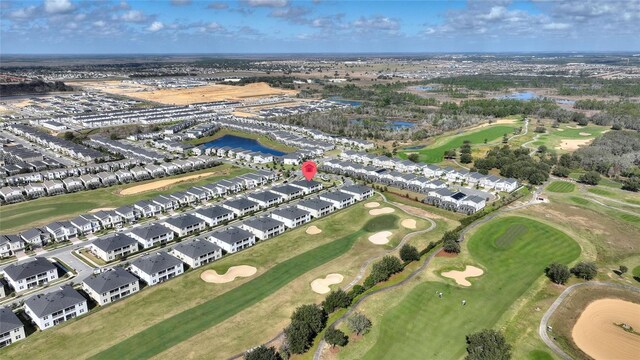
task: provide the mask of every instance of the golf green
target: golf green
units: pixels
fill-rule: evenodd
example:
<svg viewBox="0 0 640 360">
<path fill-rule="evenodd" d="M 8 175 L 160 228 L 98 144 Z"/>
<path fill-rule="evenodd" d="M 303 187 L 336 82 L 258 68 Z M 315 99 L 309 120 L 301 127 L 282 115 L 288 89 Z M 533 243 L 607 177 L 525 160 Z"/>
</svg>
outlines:
<svg viewBox="0 0 640 360">
<path fill-rule="evenodd" d="M 580 255 L 580 246 L 564 233 L 550 226 L 527 218 L 511 216 L 492 220 L 480 227 L 469 239 L 468 248 L 473 259 L 486 268 L 485 274 L 475 279 L 471 287 L 465 288 L 448 283 L 434 282 L 423 282 L 411 290 L 400 303 L 387 311 L 376 325 L 380 330 L 374 344 L 363 356 L 367 359 L 393 358 L 398 359 L 461 359 L 465 352 L 465 335 L 487 328 L 492 328 L 513 303 L 518 300 L 543 273 L 543 269 L 551 262 L 569 263 Z M 512 242 L 508 247 L 497 246 L 499 238 Z M 443 293 L 442 299 L 436 296 L 437 291 Z M 343 358 L 349 358 L 347 350 Z M 466 300 L 466 305 L 462 306 L 462 300 Z"/>
<path fill-rule="evenodd" d="M 572 183 L 564 181 L 555 181 L 548 185 L 546 189 L 551 192 L 562 193 L 566 193 L 574 191 L 575 187 L 576 186 Z"/>
</svg>

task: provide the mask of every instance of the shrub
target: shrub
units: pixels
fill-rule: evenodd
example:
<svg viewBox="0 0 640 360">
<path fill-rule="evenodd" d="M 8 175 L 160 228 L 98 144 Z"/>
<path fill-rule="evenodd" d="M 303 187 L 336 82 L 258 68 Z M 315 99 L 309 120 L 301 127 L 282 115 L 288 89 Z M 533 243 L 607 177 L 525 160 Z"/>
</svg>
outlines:
<svg viewBox="0 0 640 360">
<path fill-rule="evenodd" d="M 348 337 L 342 331 L 331 326 L 325 332 L 324 337 L 325 341 L 333 347 L 337 346 L 345 346 L 348 342 Z"/>
<path fill-rule="evenodd" d="M 590 262 L 580 262 L 569 271 L 575 276 L 587 280 L 592 280 L 597 274 L 597 267 L 594 263 Z"/>
<path fill-rule="evenodd" d="M 489 329 L 485 329 L 478 332 L 466 336 L 467 348 L 467 355 L 464 360 L 504 360 L 511 359 L 511 345 L 507 343 L 503 334 L 498 331 Z"/>
<path fill-rule="evenodd" d="M 262 345 L 245 353 L 244 358 L 246 360 L 280 360 L 281 358 L 276 351 L 274 347 L 267 347 L 264 345 Z"/>
<path fill-rule="evenodd" d="M 324 311 L 328 314 L 332 313 L 339 308 L 347 308 L 351 303 L 352 298 L 342 289 L 338 289 L 338 290 L 330 292 L 325 299 L 322 304 Z"/>
<path fill-rule="evenodd" d="M 401 260 L 405 262 L 405 263 L 413 261 L 416 261 L 420 259 L 420 255 L 416 247 L 412 246 L 408 244 L 404 244 L 400 250 L 400 256 Z"/>
<path fill-rule="evenodd" d="M 347 319 L 347 324 L 350 329 L 358 335 L 362 335 L 367 333 L 370 329 L 372 325 L 371 321 L 362 313 L 355 313 Z"/>
<path fill-rule="evenodd" d="M 579 181 L 586 184 L 591 185 L 596 185 L 599 183 L 600 179 L 600 174 L 596 171 L 589 171 L 584 174 L 580 176 Z"/>
<path fill-rule="evenodd" d="M 563 264 L 553 263 L 545 269 L 545 274 L 549 279 L 555 283 L 560 284 L 565 284 L 568 279 L 570 278 L 571 274 L 567 266 Z"/>
</svg>

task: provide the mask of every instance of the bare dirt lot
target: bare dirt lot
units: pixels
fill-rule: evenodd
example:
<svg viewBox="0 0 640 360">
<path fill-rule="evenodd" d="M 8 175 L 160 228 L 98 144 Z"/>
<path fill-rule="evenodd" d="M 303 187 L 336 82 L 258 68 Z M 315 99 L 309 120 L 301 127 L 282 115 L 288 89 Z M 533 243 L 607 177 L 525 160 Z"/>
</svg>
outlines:
<svg viewBox="0 0 640 360">
<path fill-rule="evenodd" d="M 618 299 L 601 299 L 593 302 L 588 305 L 578 319 L 572 331 L 572 336 L 577 346 L 588 355 L 596 359 L 637 359 L 640 352 L 640 335 L 624 329 L 619 325 L 626 324 L 635 330 L 640 329 L 640 304 L 633 303 Z"/>
<path fill-rule="evenodd" d="M 102 82 L 96 82 L 78 83 L 84 86 L 109 93 L 129 96 L 134 98 L 166 104 L 185 105 L 201 102 L 207 102 L 227 100 L 239 100 L 257 97 L 263 97 L 279 95 L 295 95 L 298 91 L 273 88 L 265 83 L 254 83 L 241 86 L 225 85 L 215 84 L 190 88 L 160 89 L 156 89 L 143 85 L 124 83 L 117 81 L 106 81 Z"/>
</svg>

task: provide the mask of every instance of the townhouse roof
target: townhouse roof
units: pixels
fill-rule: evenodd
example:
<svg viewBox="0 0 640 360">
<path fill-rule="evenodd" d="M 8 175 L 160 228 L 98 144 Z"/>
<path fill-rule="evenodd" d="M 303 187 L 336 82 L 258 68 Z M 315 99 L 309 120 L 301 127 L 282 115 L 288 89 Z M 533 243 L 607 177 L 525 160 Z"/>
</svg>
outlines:
<svg viewBox="0 0 640 360">
<path fill-rule="evenodd" d="M 293 186 L 300 187 L 306 189 L 311 189 L 322 185 L 320 182 L 312 180 L 311 181 L 303 180 L 299 180 L 289 183 Z"/>
<path fill-rule="evenodd" d="M 353 195 L 340 191 L 331 191 L 333 192 L 328 192 L 320 195 L 320 198 L 330 199 L 330 200 L 342 202 L 343 201 L 353 198 Z"/>
<path fill-rule="evenodd" d="M 300 188 L 287 184 L 278 186 L 272 188 L 271 191 L 288 195 L 288 196 L 296 194 L 300 192 L 301 190 Z"/>
<path fill-rule="evenodd" d="M 170 233 L 172 233 L 172 231 L 166 227 L 158 223 L 154 223 L 149 225 L 138 227 L 132 229 L 131 233 L 143 239 L 150 239 Z"/>
<path fill-rule="evenodd" d="M 321 210 L 332 206 L 332 203 L 329 202 L 318 198 L 307 198 L 309 199 L 304 199 L 299 201 L 296 205 L 315 210 Z"/>
<path fill-rule="evenodd" d="M 237 199 L 228 200 L 224 202 L 223 203 L 223 204 L 232 208 L 236 209 L 241 210 L 253 207 L 258 205 L 259 204 L 246 198 L 239 198 Z"/>
<path fill-rule="evenodd" d="M 205 222 L 199 218 L 194 215 L 187 213 L 183 214 L 176 216 L 170 217 L 163 222 L 176 227 L 179 229 L 184 229 L 188 227 L 196 225 Z"/>
<path fill-rule="evenodd" d="M 345 192 L 352 194 L 357 194 L 362 195 L 372 191 L 372 188 L 363 185 L 353 184 L 355 185 L 344 186 L 339 190 Z"/>
<path fill-rule="evenodd" d="M 116 233 L 111 235 L 99 238 L 93 241 L 93 245 L 99 249 L 107 253 L 125 247 L 127 247 L 138 243 L 136 240 L 125 234 L 121 233 Z"/>
<path fill-rule="evenodd" d="M 61 289 L 45 294 L 39 294 L 31 297 L 25 300 L 24 304 L 39 318 L 81 303 L 86 302 L 86 299 L 77 291 L 70 286 L 66 285 L 59 288 Z"/>
<path fill-rule="evenodd" d="M 0 307 L 0 334 L 2 334 L 10 331 L 24 326 L 17 316 L 13 311 L 6 307 Z"/>
<path fill-rule="evenodd" d="M 243 224 L 254 229 L 262 231 L 267 231 L 285 225 L 279 221 L 269 217 L 254 217 L 244 221 Z"/>
<path fill-rule="evenodd" d="M 11 264 L 4 269 L 5 274 L 15 281 L 46 272 L 56 269 L 55 265 L 50 262 L 43 257 L 35 257 L 35 259 L 20 263 L 15 263 Z"/>
<path fill-rule="evenodd" d="M 228 215 L 233 213 L 232 211 L 228 209 L 221 206 L 216 205 L 212 206 L 198 209 L 194 212 L 204 217 L 209 218 L 215 219 L 215 218 Z"/>
<path fill-rule="evenodd" d="M 283 198 L 281 197 L 283 196 L 270 191 L 261 191 L 255 193 L 247 194 L 247 197 L 251 199 L 264 202 L 268 202 Z"/>
<path fill-rule="evenodd" d="M 177 244 L 173 249 L 187 257 L 194 259 L 207 254 L 217 251 L 221 250 L 220 247 L 208 241 L 201 239 L 194 239 L 194 240 Z"/>
<path fill-rule="evenodd" d="M 282 217 L 289 220 L 294 220 L 298 218 L 306 216 L 310 214 L 309 212 L 301 209 L 294 206 L 287 206 L 289 207 L 280 208 L 273 211 L 272 214 L 275 215 Z"/>
<path fill-rule="evenodd" d="M 174 267 L 174 266 L 182 264 L 180 260 L 166 252 L 157 252 L 159 253 L 152 254 L 142 257 L 136 259 L 132 264 L 143 272 L 147 274 L 152 274 Z"/>
<path fill-rule="evenodd" d="M 83 283 L 96 292 L 100 294 L 107 292 L 138 281 L 138 278 L 122 268 L 117 266 L 97 274 L 93 274 L 84 280 Z"/>
<path fill-rule="evenodd" d="M 230 226 L 223 229 L 214 232 L 209 235 L 216 239 L 231 245 L 244 240 L 255 236 L 252 233 L 248 231 L 235 226 Z"/>
</svg>

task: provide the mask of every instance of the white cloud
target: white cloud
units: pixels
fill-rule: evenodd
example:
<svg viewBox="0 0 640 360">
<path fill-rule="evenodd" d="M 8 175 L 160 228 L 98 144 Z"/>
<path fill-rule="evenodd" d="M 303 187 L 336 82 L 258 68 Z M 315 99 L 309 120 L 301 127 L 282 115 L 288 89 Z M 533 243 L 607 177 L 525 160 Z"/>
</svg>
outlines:
<svg viewBox="0 0 640 360">
<path fill-rule="evenodd" d="M 11 12 L 8 14 L 9 18 L 14 19 L 20 20 L 27 19 L 31 18 L 36 14 L 37 10 L 36 6 L 28 6 L 30 7 L 21 8 Z"/>
<path fill-rule="evenodd" d="M 161 30 L 165 27 L 163 23 L 158 21 L 154 21 L 154 22 L 150 24 L 147 28 L 147 31 L 154 32 L 160 31 Z"/>
<path fill-rule="evenodd" d="M 133 22 L 138 23 L 143 22 L 146 20 L 146 16 L 140 11 L 136 10 L 129 10 L 122 15 L 121 19 L 127 22 Z"/>
<path fill-rule="evenodd" d="M 72 11 L 74 7 L 70 0 L 45 0 L 44 4 L 44 8 L 47 13 L 54 14 L 66 13 Z"/>
<path fill-rule="evenodd" d="M 567 23 L 559 23 L 554 22 L 546 24 L 543 25 L 543 29 L 550 30 L 563 30 L 571 28 L 571 25 Z"/>
<path fill-rule="evenodd" d="M 361 17 L 353 22 L 352 25 L 357 28 L 364 29 L 362 30 L 371 29 L 392 31 L 398 30 L 400 26 L 398 20 L 382 16 L 375 16 L 377 17 L 364 18 L 366 17 Z"/>
<path fill-rule="evenodd" d="M 171 4 L 175 6 L 177 6 L 190 5 L 192 1 L 190 0 L 171 0 Z"/>
<path fill-rule="evenodd" d="M 95 27 L 102 28 L 106 26 L 106 22 L 102 20 L 98 20 L 98 21 L 93 22 L 93 24 Z"/>
<path fill-rule="evenodd" d="M 288 5 L 290 1 L 286 0 L 243 0 L 242 2 L 251 7 L 284 7 Z"/>
<path fill-rule="evenodd" d="M 221 10 L 228 9 L 229 7 L 228 3 L 224 2 L 212 2 L 208 4 L 207 7 L 209 9 Z"/>
</svg>

